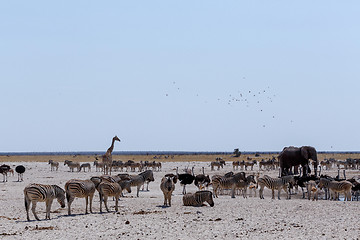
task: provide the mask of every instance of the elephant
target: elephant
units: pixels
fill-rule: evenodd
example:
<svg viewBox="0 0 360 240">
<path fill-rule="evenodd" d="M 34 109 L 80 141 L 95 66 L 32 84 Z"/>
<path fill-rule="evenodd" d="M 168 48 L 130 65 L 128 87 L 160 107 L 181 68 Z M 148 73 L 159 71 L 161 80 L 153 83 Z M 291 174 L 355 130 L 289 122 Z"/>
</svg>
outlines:
<svg viewBox="0 0 360 240">
<path fill-rule="evenodd" d="M 317 152 L 315 148 L 310 146 L 303 146 L 299 148 L 300 147 L 289 146 L 291 147 L 285 147 L 279 155 L 278 157 L 280 164 L 281 177 L 282 176 L 290 174 L 291 174 L 291 168 L 294 167 L 296 172 L 298 166 L 301 165 L 303 169 L 303 176 L 311 172 L 309 165 L 309 159 L 312 159 L 313 161 L 315 175 L 317 175 L 317 167 L 318 165 Z"/>
</svg>

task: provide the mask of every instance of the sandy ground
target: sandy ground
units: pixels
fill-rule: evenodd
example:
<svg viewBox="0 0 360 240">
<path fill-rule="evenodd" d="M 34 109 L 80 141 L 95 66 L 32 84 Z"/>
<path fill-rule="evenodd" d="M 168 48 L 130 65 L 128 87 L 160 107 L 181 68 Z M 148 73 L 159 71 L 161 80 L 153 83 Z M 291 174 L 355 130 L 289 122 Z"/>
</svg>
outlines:
<svg viewBox="0 0 360 240">
<path fill-rule="evenodd" d="M 231 161 L 221 171 L 210 171 L 209 162 L 163 162 L 162 172 L 154 172 L 155 182 L 150 183 L 149 187 L 150 191 L 141 191 L 138 199 L 135 191 L 126 194 L 120 201 L 120 210 L 116 214 L 114 208 L 115 201 L 109 201 L 112 212 L 99 214 L 99 196 L 94 197 L 93 208 L 94 213 L 85 215 L 85 199 L 76 199 L 72 205 L 72 216 L 67 216 L 67 208 L 63 209 L 54 201 L 51 213 L 51 220 L 34 221 L 26 222 L 26 214 L 24 206 L 23 193 L 24 187 L 30 183 L 56 184 L 63 187 L 66 181 L 74 178 L 85 179 L 101 174 L 94 169 L 90 172 L 69 172 L 68 167 L 61 164 L 58 172 L 50 172 L 50 166 L 45 162 L 9 162 L 12 167 L 21 164 L 27 168 L 24 178 L 24 182 L 17 182 L 17 176 L 10 176 L 7 183 L 0 182 L 0 239 L 7 239 L 114 239 L 231 239 L 237 238 L 248 239 L 359 239 L 360 233 L 359 217 L 360 211 L 359 202 L 325 201 L 326 200 L 310 201 L 301 198 L 301 194 L 293 195 L 291 200 L 287 200 L 284 191 L 281 195 L 282 200 L 271 200 L 271 190 L 265 189 L 265 199 L 261 200 L 258 196 L 245 198 L 238 196 L 234 199 L 227 195 L 223 195 L 215 199 L 215 206 L 193 207 L 182 206 L 182 188 L 178 182 L 174 192 L 172 202 L 172 207 L 163 208 L 163 196 L 159 187 L 161 178 L 167 173 L 175 173 L 176 166 L 182 169 L 187 166 L 195 166 L 195 174 L 199 174 L 204 166 L 207 174 L 211 176 L 215 174 L 222 174 L 232 170 Z M 45 203 L 39 203 L 36 208 L 40 219 L 45 219 Z M 261 175 L 266 174 L 277 177 L 278 171 L 260 171 Z M 347 177 L 360 174 L 358 170 L 348 170 Z M 197 191 L 195 185 L 187 186 L 188 193 Z M 338 172 L 334 170 L 326 173 L 335 176 Z M 29 218 L 34 219 L 31 212 Z"/>
</svg>

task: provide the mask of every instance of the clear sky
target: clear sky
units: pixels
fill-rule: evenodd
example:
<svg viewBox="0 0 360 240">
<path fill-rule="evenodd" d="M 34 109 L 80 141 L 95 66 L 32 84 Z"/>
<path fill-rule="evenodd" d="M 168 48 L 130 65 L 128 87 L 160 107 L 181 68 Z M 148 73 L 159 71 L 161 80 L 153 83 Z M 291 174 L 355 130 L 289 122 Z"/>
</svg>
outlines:
<svg viewBox="0 0 360 240">
<path fill-rule="evenodd" d="M 1 89 L 0 152 L 77 151 L 106 151 L 114 134 L 122 140 L 115 144 L 114 151 L 156 151 L 160 150 L 191 151 L 231 151 L 235 148 L 245 151 L 281 151 L 284 146 L 312 145 L 319 151 L 360 150 L 359 130 L 360 112 L 360 1 L 150 1 L 87 1 L 1 1 L 0 6 L 0 77 Z"/>
</svg>

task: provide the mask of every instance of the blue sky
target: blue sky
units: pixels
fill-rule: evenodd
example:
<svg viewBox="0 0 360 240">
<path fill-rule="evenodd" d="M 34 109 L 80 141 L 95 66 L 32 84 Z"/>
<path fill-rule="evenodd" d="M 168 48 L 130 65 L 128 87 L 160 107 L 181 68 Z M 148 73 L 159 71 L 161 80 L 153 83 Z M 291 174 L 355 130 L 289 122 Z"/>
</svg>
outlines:
<svg viewBox="0 0 360 240">
<path fill-rule="evenodd" d="M 285 146 L 311 145 L 320 150 L 360 150 L 359 133 L 359 111 L 360 67 L 359 2 L 355 1 L 157 1 L 63 1 L 59 2 L 39 1 L 9 1 L 0 3 L 0 29 L 1 33 L 0 76 L 1 85 L 0 104 L 2 111 L 0 130 L 0 152 L 45 151 L 106 151 L 113 136 L 118 135 L 122 142 L 115 145 L 115 151 L 128 150 L 231 151 L 235 148 L 246 151 L 279 151 Z"/>
</svg>

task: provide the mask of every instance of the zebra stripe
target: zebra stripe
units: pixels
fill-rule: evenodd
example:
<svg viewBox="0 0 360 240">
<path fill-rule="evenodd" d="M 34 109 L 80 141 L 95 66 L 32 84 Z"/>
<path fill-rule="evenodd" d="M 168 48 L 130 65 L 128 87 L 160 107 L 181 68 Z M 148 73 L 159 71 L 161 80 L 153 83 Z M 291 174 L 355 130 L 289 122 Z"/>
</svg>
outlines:
<svg viewBox="0 0 360 240">
<path fill-rule="evenodd" d="M 85 213 L 88 214 L 88 203 L 90 199 L 90 213 L 92 213 L 92 204 L 93 196 L 95 192 L 95 184 L 90 180 L 83 180 L 73 179 L 66 182 L 65 186 L 66 196 L 68 204 L 68 215 L 71 215 L 71 205 L 75 198 L 85 198 L 86 202 L 86 209 Z"/>
<path fill-rule="evenodd" d="M 282 190 L 283 188 L 287 195 L 287 199 L 291 199 L 289 194 L 288 189 L 289 184 L 293 184 L 295 183 L 294 178 L 294 176 L 284 176 L 280 178 L 273 178 L 269 176 L 265 175 L 257 180 L 260 187 L 259 193 L 260 197 L 260 199 L 264 199 L 263 192 L 265 186 L 270 189 L 272 190 L 272 199 L 275 199 L 275 195 L 274 192 L 276 188 L 278 191 L 278 198 L 280 201 L 280 196 L 281 188 Z"/>
<path fill-rule="evenodd" d="M 25 206 L 27 214 L 27 220 L 30 221 L 29 215 L 29 211 L 30 203 L 32 203 L 32 210 L 33 214 L 37 221 L 38 220 L 39 220 L 38 216 L 37 216 L 35 211 L 37 202 L 46 202 L 46 218 L 44 219 L 50 219 L 50 213 L 51 205 L 54 199 L 57 198 L 57 200 L 63 209 L 65 206 L 65 192 L 63 189 L 56 185 L 31 184 L 24 188 L 24 198 Z"/>
<path fill-rule="evenodd" d="M 202 206 L 203 203 L 206 202 L 212 207 L 214 206 L 213 195 L 211 191 L 198 191 L 194 194 L 188 193 L 183 196 L 183 202 L 184 206 L 194 206 L 198 207 Z"/>
</svg>

